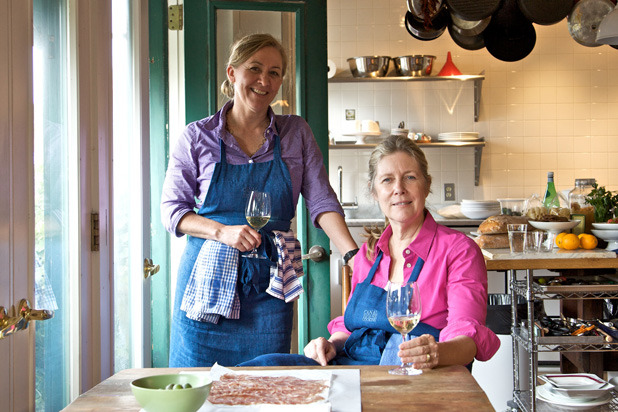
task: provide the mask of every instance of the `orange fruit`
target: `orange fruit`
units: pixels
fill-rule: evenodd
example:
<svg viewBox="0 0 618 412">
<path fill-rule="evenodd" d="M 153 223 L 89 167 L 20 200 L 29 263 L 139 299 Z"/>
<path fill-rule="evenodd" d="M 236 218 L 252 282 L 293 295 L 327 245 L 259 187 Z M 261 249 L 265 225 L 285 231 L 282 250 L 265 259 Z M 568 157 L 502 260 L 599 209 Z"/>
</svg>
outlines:
<svg viewBox="0 0 618 412">
<path fill-rule="evenodd" d="M 580 239 L 581 247 L 585 249 L 593 249 L 598 245 L 598 241 L 596 237 L 593 235 L 584 233 L 582 237 Z"/>
<path fill-rule="evenodd" d="M 565 232 L 561 232 L 556 236 L 555 241 L 556 246 L 561 247 L 562 247 L 561 244 L 562 240 L 567 233 Z"/>
<path fill-rule="evenodd" d="M 565 234 L 560 243 L 560 247 L 564 249 L 570 250 L 574 250 L 579 248 L 580 246 L 580 239 L 575 234 L 569 233 L 570 234 Z"/>
</svg>

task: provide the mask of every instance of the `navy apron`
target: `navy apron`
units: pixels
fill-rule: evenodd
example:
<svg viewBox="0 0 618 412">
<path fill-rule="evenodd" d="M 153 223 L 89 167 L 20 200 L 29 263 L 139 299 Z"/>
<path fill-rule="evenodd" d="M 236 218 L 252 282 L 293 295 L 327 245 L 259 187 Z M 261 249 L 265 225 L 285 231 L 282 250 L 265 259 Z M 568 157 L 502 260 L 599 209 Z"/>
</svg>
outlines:
<svg viewBox="0 0 618 412">
<path fill-rule="evenodd" d="M 371 284 L 384 252 L 380 251 L 366 279 L 357 285 L 345 311 L 344 318 L 344 324 L 351 333 L 350 337 L 346 340 L 342 353 L 333 359 L 333 364 L 349 364 L 353 365 L 360 364 L 379 364 L 384 349 L 392 334 L 401 335 L 389 323 L 386 313 L 386 299 L 387 293 L 384 289 Z M 438 342 L 440 330 L 420 321 L 410 334 L 417 336 L 424 334 L 431 334 Z M 419 256 L 410 277 L 410 281 L 416 281 L 425 262 Z"/>
<path fill-rule="evenodd" d="M 217 324 L 196 321 L 186 317 L 186 312 L 179 309 L 195 260 L 205 239 L 188 236 L 188 241 L 179 266 L 171 330 L 169 367 L 211 366 L 216 362 L 224 366 L 233 366 L 265 353 L 289 353 L 293 323 L 293 303 L 287 304 L 282 300 L 265 293 L 270 281 L 270 265 L 277 260 L 270 234 L 273 230 L 288 231 L 295 212 L 291 178 L 287 166 L 282 159 L 279 133 L 274 136 L 274 152 L 272 161 L 234 165 L 227 163 L 224 141 L 220 140 L 221 160 L 215 167 L 207 195 L 198 214 L 226 225 L 243 225 L 247 223 L 244 212 L 246 199 L 252 189 L 271 193 L 272 209 L 271 218 L 265 227 L 259 230 L 263 240 L 257 252 L 271 259 L 255 259 L 239 257 L 239 276 L 237 286 L 241 307 L 239 319 L 228 319 L 221 316 Z"/>
</svg>

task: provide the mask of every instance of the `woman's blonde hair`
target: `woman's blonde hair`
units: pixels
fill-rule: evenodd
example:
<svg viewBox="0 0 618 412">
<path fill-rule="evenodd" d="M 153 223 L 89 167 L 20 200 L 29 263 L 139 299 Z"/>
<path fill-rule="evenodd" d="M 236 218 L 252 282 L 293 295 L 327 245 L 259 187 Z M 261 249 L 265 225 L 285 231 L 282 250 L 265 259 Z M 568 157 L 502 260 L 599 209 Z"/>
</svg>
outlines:
<svg viewBox="0 0 618 412">
<path fill-rule="evenodd" d="M 416 160 L 421 170 L 425 183 L 427 193 L 431 193 L 431 185 L 432 179 L 428 171 L 428 163 L 424 153 L 416 143 L 407 137 L 391 135 L 378 144 L 372 152 L 370 156 L 368 168 L 368 187 L 371 194 L 375 194 L 375 181 L 378 163 L 385 157 L 400 152 L 408 154 L 411 158 Z M 387 217 L 384 227 L 371 227 L 365 228 L 367 240 L 367 259 L 373 259 L 375 245 L 388 223 Z"/>
<path fill-rule="evenodd" d="M 273 47 L 281 54 L 282 62 L 282 77 L 285 76 L 287 65 L 287 53 L 279 41 L 271 35 L 265 34 L 253 34 L 242 37 L 232 45 L 230 56 L 226 67 L 238 68 L 241 64 L 245 62 L 254 54 L 258 51 L 266 47 Z M 234 88 L 232 83 L 226 78 L 221 85 L 221 92 L 227 97 L 231 99 L 234 97 Z"/>
</svg>

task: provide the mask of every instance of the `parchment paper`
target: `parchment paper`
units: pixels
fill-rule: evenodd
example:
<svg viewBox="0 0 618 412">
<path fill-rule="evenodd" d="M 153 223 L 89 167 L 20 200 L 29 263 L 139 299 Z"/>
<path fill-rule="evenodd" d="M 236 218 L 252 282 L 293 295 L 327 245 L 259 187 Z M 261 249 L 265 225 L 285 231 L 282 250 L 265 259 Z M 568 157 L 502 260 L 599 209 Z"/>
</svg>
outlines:
<svg viewBox="0 0 618 412">
<path fill-rule="evenodd" d="M 199 410 L 199 412 L 263 412 L 267 411 L 282 412 L 361 412 L 360 375 L 360 369 L 302 369 L 280 370 L 252 370 L 234 371 L 215 364 L 209 372 L 185 372 L 189 373 L 209 373 L 213 381 L 218 379 L 222 374 L 231 373 L 265 376 L 290 376 L 303 379 L 330 379 L 331 384 L 327 402 L 317 403 L 306 405 L 243 405 L 234 406 L 224 405 L 214 405 L 207 401 Z"/>
</svg>

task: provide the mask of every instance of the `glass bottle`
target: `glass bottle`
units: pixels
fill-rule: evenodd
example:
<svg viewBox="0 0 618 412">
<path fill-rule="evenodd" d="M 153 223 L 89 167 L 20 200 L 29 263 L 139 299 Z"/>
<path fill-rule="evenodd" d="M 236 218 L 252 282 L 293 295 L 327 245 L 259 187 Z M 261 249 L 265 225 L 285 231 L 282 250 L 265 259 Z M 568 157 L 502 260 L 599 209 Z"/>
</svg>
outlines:
<svg viewBox="0 0 618 412">
<path fill-rule="evenodd" d="M 557 194 L 554 183 L 554 172 L 548 172 L 548 178 L 547 185 L 544 198 L 543 200 L 543 204 L 548 210 L 554 208 L 560 208 L 560 200 Z"/>
<path fill-rule="evenodd" d="M 587 179 L 575 179 L 575 187 L 569 194 L 569 206 L 571 210 L 571 220 L 580 220 L 580 224 L 573 229 L 573 233 L 578 234 L 583 232 L 587 233 L 591 233 L 592 226 L 592 222 L 594 222 L 594 207 L 587 202 L 586 197 L 593 188 L 593 185 L 597 182 L 594 178 Z"/>
</svg>

